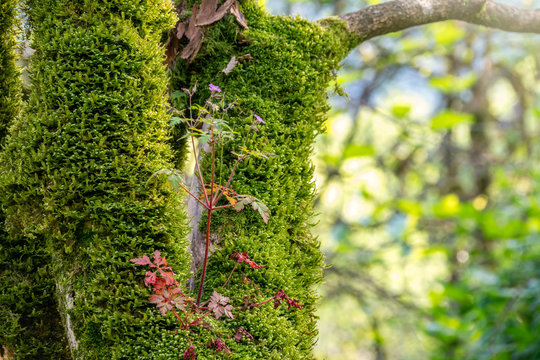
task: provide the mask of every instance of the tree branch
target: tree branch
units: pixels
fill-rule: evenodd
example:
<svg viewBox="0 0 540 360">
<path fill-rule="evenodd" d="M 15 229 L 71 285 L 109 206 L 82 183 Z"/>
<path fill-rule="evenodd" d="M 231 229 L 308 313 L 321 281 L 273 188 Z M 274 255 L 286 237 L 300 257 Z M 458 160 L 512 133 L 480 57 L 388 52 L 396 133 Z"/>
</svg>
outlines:
<svg viewBox="0 0 540 360">
<path fill-rule="evenodd" d="M 501 4 L 491 0 L 395 0 L 376 5 L 354 12 L 343 15 L 339 17 L 348 23 L 350 32 L 358 36 L 360 41 L 364 41 L 374 37 L 406 29 L 415 26 L 446 20 L 460 20 L 471 23 L 513 32 L 530 33 L 540 33 L 540 9 L 534 10 L 527 10 Z"/>
</svg>

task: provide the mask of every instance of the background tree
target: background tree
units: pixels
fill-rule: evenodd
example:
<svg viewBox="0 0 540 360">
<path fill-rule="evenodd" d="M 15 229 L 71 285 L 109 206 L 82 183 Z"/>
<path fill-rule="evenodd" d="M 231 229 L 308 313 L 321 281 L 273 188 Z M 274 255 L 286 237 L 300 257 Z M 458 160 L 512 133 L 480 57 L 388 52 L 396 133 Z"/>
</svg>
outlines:
<svg viewBox="0 0 540 360">
<path fill-rule="evenodd" d="M 186 257 L 181 248 L 182 231 L 154 229 L 167 218 L 168 224 L 181 222 L 181 216 L 168 219 L 176 200 L 146 187 L 149 175 L 171 158 L 164 146 L 164 116 L 160 93 L 164 88 L 158 65 L 158 37 L 164 23 L 157 5 L 99 7 L 97 3 L 51 5 L 31 2 L 36 37 L 35 98 L 37 120 L 13 136 L 12 152 L 5 151 L 5 160 L 21 157 L 16 145 L 45 143 L 34 158 L 22 160 L 39 168 L 15 167 L 28 178 L 37 173 L 43 213 L 28 223 L 43 222 L 46 247 L 55 261 L 53 277 L 60 292 L 60 308 L 68 333 L 72 322 L 71 352 L 78 358 L 110 357 L 116 358 L 177 358 L 187 343 L 181 334 L 158 333 L 143 313 L 152 311 L 141 302 L 141 293 L 127 294 L 127 289 L 136 288 L 127 259 L 149 252 L 155 246 L 186 269 Z M 179 6 L 180 21 L 170 35 L 169 60 L 178 52 L 180 59 L 171 63 L 171 92 L 174 107 L 183 110 L 182 99 L 175 91 L 199 81 L 204 86 L 213 81 L 239 103 L 227 120 L 238 132 L 246 132 L 245 115 L 255 111 L 267 121 L 267 130 L 254 146 L 277 155 L 265 165 L 248 161 L 239 168 L 234 188 L 240 192 L 253 194 L 268 204 L 274 217 L 263 227 L 251 213 L 223 213 L 214 224 L 216 252 L 211 258 L 208 285 L 221 284 L 229 271 L 228 255 L 238 249 L 257 254 L 257 260 L 267 265 L 267 271 L 253 279 L 265 296 L 280 286 L 307 306 L 302 313 L 260 310 L 242 313 L 231 326 L 248 325 L 257 341 L 252 345 L 235 347 L 232 356 L 239 358 L 309 358 L 316 331 L 312 313 L 316 297 L 311 286 L 320 281 L 322 260 L 317 241 L 310 234 L 311 203 L 313 199 L 312 167 L 308 156 L 315 136 L 321 129 L 327 107 L 324 100 L 334 70 L 349 51 L 368 38 L 416 25 L 453 18 L 517 31 L 538 31 L 536 14 L 488 2 L 449 3 L 440 1 L 393 1 L 342 17 L 346 22 L 328 18 L 318 23 L 268 15 L 252 2 L 243 2 L 238 10 L 230 0 L 223 4 L 242 12 L 250 29 L 245 29 L 244 18 L 237 13 L 209 26 L 205 25 L 184 35 L 185 25 L 197 20 L 197 9 L 206 16 L 216 10 L 217 4 L 207 0 L 198 9 L 191 0 Z M 227 74 L 222 71 L 231 60 L 231 56 L 251 55 Z M 88 57 L 85 62 L 95 61 L 100 71 L 85 72 L 79 59 Z M 55 81 L 41 68 L 61 68 L 61 81 Z M 245 292 L 246 284 L 233 280 L 230 290 L 231 295 Z M 233 157 L 224 152 L 224 169 L 231 168 Z M 131 92 L 139 79 L 143 94 Z M 156 209 L 156 200 L 171 204 Z M 7 177 L 5 188 L 18 183 Z M 135 83 L 120 81 L 126 73 Z M 52 31 L 59 26 L 67 36 Z M 137 105 L 129 99 L 147 99 Z M 155 220 L 141 220 L 150 213 Z M 25 208 L 20 201 L 14 208 Z M 116 55 L 124 54 L 119 64 Z M 376 318 L 371 327 L 378 329 Z M 210 159 L 203 159 L 206 169 Z M 91 139 L 108 139 L 111 143 Z M 110 86 L 111 72 L 114 86 Z"/>
</svg>

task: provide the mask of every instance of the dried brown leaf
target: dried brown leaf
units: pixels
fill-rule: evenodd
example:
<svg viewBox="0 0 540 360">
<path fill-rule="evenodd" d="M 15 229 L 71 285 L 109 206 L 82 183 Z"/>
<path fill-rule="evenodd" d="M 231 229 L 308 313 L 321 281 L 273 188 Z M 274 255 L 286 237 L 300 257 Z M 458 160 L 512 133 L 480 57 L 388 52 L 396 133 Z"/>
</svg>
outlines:
<svg viewBox="0 0 540 360">
<path fill-rule="evenodd" d="M 175 60 L 178 53 L 179 40 L 175 33 L 175 32 L 174 28 L 169 31 L 169 35 L 168 40 L 165 46 L 166 47 L 166 51 L 165 53 L 166 57 L 163 63 L 163 64 L 168 66 L 169 68 L 174 61 Z"/>
<path fill-rule="evenodd" d="M 238 61 L 235 56 L 232 56 L 229 62 L 226 67 L 222 70 L 223 73 L 228 74 L 233 70 L 238 63 Z"/>
<path fill-rule="evenodd" d="M 217 4 L 217 0 L 203 0 L 201 4 L 201 8 L 197 19 L 196 25 L 199 26 L 209 25 L 223 18 L 223 17 L 231 7 L 234 4 L 236 4 L 236 0 L 228 0 L 223 4 L 216 11 Z"/>
<path fill-rule="evenodd" d="M 246 29 L 248 29 L 247 20 L 241 11 L 240 12 L 239 6 L 237 2 L 235 2 L 233 6 L 230 9 L 231 14 L 234 15 L 237 21 L 240 25 Z"/>
<path fill-rule="evenodd" d="M 189 20 L 189 24 L 185 34 L 186 37 L 191 40 L 192 39 L 199 33 L 203 30 L 196 26 L 196 18 L 199 11 L 199 8 L 198 3 L 195 3 L 193 7 L 192 13 Z"/>
<path fill-rule="evenodd" d="M 186 22 L 180 22 L 180 20 L 177 24 L 176 29 L 176 35 L 178 39 L 182 39 L 187 29 L 188 25 Z"/>
<path fill-rule="evenodd" d="M 189 43 L 183 50 L 181 56 L 182 59 L 189 59 L 190 63 L 192 61 L 199 51 L 202 45 L 203 39 L 202 31 L 196 34 L 196 37 L 191 39 Z"/>
<path fill-rule="evenodd" d="M 200 4 L 199 12 L 198 12 L 196 20 L 196 24 L 198 25 L 200 21 L 202 21 L 205 19 L 211 18 L 216 12 L 218 5 L 218 0 L 202 0 Z"/>
</svg>

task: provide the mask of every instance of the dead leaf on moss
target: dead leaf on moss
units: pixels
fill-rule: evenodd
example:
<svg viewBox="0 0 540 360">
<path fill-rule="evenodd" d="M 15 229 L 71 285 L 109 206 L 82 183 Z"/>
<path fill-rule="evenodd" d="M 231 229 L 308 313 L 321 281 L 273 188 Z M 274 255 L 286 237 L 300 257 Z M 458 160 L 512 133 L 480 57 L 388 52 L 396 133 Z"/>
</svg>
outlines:
<svg viewBox="0 0 540 360">
<path fill-rule="evenodd" d="M 239 62 L 247 60 L 252 60 L 252 56 L 250 54 L 246 54 L 238 57 L 232 56 L 228 64 L 222 71 L 223 73 L 228 74 L 234 69 Z"/>
<path fill-rule="evenodd" d="M 209 25 L 223 18 L 223 17 L 231 7 L 234 4 L 236 4 L 236 0 L 228 0 L 222 5 L 217 10 L 217 0 L 203 0 L 201 3 L 201 7 L 199 13 L 197 17 L 197 21 L 196 26 L 202 26 Z"/>
<path fill-rule="evenodd" d="M 235 2 L 233 6 L 230 9 L 231 14 L 234 15 L 237 21 L 240 25 L 246 29 L 248 29 L 247 20 L 241 11 L 240 12 L 239 6 L 237 2 Z"/>
<path fill-rule="evenodd" d="M 169 33 L 169 39 L 167 45 L 165 65 L 171 66 L 178 54 L 178 48 L 180 41 L 184 36 L 188 38 L 189 42 L 182 51 L 180 55 L 181 59 L 186 59 L 190 62 L 193 60 L 201 48 L 204 37 L 202 26 L 213 24 L 223 18 L 228 11 L 235 17 L 237 21 L 243 28 L 248 29 L 247 22 L 239 7 L 237 0 L 227 0 L 222 5 L 218 7 L 219 0 L 202 0 L 199 7 L 199 3 L 194 4 L 190 18 L 186 21 L 177 23 L 174 32 Z M 236 66 L 237 62 L 235 64 L 232 60 L 223 72 L 228 73 Z M 240 61 L 240 57 L 236 60 Z"/>
<path fill-rule="evenodd" d="M 180 22 L 180 20 L 177 24 L 176 29 L 176 35 L 179 40 L 183 37 L 187 29 L 187 25 L 189 25 L 185 22 Z"/>
<path fill-rule="evenodd" d="M 166 57 L 163 63 L 163 64 L 169 66 L 169 68 L 176 58 L 178 51 L 177 51 L 179 43 L 179 40 L 175 33 L 175 32 L 174 28 L 169 31 L 169 35 L 168 40 L 165 46 L 166 47 L 166 51 L 165 53 Z"/>
</svg>

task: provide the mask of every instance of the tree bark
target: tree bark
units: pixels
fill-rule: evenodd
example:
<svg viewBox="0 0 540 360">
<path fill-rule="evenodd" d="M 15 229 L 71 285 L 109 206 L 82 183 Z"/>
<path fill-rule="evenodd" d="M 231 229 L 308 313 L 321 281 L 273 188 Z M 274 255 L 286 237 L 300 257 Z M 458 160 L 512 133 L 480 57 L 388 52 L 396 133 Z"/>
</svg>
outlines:
<svg viewBox="0 0 540 360">
<path fill-rule="evenodd" d="M 528 10 L 502 4 L 489 0 L 396 0 L 368 7 L 361 10 L 339 16 L 349 25 L 349 29 L 361 42 L 378 36 L 402 30 L 419 25 L 448 20 L 460 20 L 471 23 L 513 32 L 530 33 L 540 33 L 540 10 Z"/>
</svg>

